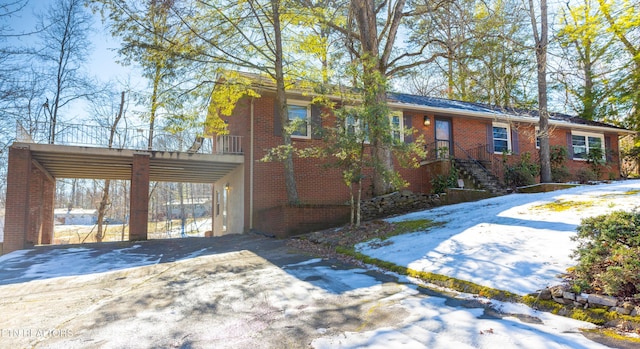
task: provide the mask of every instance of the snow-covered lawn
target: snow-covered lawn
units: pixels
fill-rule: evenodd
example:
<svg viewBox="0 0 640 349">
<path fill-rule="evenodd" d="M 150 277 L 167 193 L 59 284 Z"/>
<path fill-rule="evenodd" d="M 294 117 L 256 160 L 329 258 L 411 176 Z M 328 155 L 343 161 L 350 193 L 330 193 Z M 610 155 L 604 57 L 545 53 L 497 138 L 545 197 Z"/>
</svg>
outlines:
<svg viewBox="0 0 640 349">
<path fill-rule="evenodd" d="M 388 244 L 359 244 L 356 248 L 364 254 L 417 270 L 433 272 L 520 294 L 526 294 L 562 281 L 557 276 L 575 263 L 570 256 L 575 244 L 571 239 L 582 219 L 618 210 L 632 210 L 640 206 L 640 180 L 591 186 L 583 186 L 549 193 L 527 194 L 514 194 L 476 202 L 457 204 L 395 217 L 389 221 L 429 219 L 446 224 L 428 230 L 394 237 L 388 240 Z M 493 307 L 504 313 L 526 315 L 539 319 L 541 323 L 527 323 L 513 317 L 498 319 L 482 318 L 480 309 L 466 309 L 449 305 L 437 297 L 415 298 L 409 297 L 400 302 L 402 308 L 410 312 L 403 326 L 359 333 L 348 332 L 341 335 L 317 339 L 312 343 L 315 348 L 531 348 L 601 348 L 605 346 L 587 340 L 578 329 L 593 328 L 591 324 L 533 310 L 523 305 L 492 301 Z"/>
<path fill-rule="evenodd" d="M 557 276 L 576 263 L 570 256 L 576 244 L 570 238 L 576 235 L 576 228 L 583 218 L 600 215 L 617 210 L 632 210 L 640 206 L 640 180 L 631 180 L 606 184 L 583 186 L 548 193 L 526 194 L 513 194 L 480 201 L 446 206 L 396 217 L 389 221 L 428 219 L 444 223 L 444 225 L 421 232 L 392 237 L 389 244 L 358 244 L 357 249 L 364 254 L 416 270 L 432 272 L 523 295 L 562 282 Z"/>
</svg>

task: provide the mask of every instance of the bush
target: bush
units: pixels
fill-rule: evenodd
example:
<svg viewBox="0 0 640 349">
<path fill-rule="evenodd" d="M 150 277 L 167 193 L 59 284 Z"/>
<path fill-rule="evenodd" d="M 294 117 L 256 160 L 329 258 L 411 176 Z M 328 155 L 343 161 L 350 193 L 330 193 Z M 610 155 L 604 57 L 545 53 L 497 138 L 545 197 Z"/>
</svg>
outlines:
<svg viewBox="0 0 640 349">
<path fill-rule="evenodd" d="M 587 162 L 589 165 L 597 180 L 601 178 L 602 169 L 606 162 L 604 158 L 604 152 L 599 148 L 594 148 L 589 150 L 587 154 Z"/>
<path fill-rule="evenodd" d="M 552 181 L 557 183 L 566 182 L 570 177 L 570 173 L 565 164 L 565 163 L 568 158 L 568 151 L 565 146 L 551 146 L 550 157 L 551 173 L 552 177 Z"/>
<path fill-rule="evenodd" d="M 512 165 L 506 164 L 506 155 L 503 159 L 504 167 L 505 168 L 504 177 L 505 182 L 508 186 L 517 187 L 535 184 L 535 179 L 538 175 L 540 170 L 539 165 L 531 161 L 531 154 L 527 152 L 522 154 L 520 161 Z"/>
<path fill-rule="evenodd" d="M 576 179 L 579 183 L 584 184 L 588 183 L 597 179 L 596 175 L 592 170 L 585 168 L 578 170 L 576 174 Z"/>
<path fill-rule="evenodd" d="M 573 257 L 578 257 L 578 264 L 573 272 L 573 286 L 581 291 L 587 291 L 620 297 L 640 297 L 640 261 L 638 257 L 640 253 L 640 212 L 633 212 L 617 211 L 610 214 L 584 219 L 578 229 L 578 234 L 573 239 L 578 242 L 578 247 L 573 253 Z"/>
<path fill-rule="evenodd" d="M 452 168 L 448 175 L 437 175 L 434 179 L 433 177 L 431 181 L 432 189 L 432 193 L 437 194 L 446 192 L 446 188 L 457 188 L 458 172 L 455 168 Z"/>
</svg>

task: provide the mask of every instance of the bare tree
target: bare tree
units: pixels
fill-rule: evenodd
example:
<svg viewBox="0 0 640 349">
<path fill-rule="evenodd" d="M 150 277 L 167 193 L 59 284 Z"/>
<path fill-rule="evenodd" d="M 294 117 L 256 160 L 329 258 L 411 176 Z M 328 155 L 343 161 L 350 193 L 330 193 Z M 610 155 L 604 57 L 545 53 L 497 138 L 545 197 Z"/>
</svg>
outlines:
<svg viewBox="0 0 640 349">
<path fill-rule="evenodd" d="M 51 4 L 40 20 L 40 36 L 42 47 L 37 55 L 46 66 L 45 77 L 52 85 L 49 89 L 48 96 L 44 104 L 50 120 L 49 133 L 49 143 L 55 143 L 56 125 L 61 116 L 60 110 L 75 100 L 89 96 L 92 90 L 91 85 L 82 70 L 83 65 L 87 60 L 90 48 L 89 36 L 92 26 L 92 17 L 84 5 L 84 0 L 59 0 Z"/>
<path fill-rule="evenodd" d="M 98 208 L 96 241 L 101 243 L 104 237 L 103 226 L 106 211 L 110 201 L 110 192 L 111 180 L 105 179 L 103 187 L 102 196 Z M 118 124 L 124 115 L 125 99 L 125 92 L 123 91 L 120 96 L 120 100 L 118 110 L 110 126 L 109 135 L 108 147 L 111 148 L 114 142 L 114 138 L 116 134 Z"/>
</svg>

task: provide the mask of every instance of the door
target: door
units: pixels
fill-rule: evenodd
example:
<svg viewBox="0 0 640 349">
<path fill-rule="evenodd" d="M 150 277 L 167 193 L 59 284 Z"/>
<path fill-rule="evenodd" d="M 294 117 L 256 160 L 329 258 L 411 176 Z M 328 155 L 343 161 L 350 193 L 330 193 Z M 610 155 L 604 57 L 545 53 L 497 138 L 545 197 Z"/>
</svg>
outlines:
<svg viewBox="0 0 640 349">
<path fill-rule="evenodd" d="M 436 159 L 450 159 L 452 152 L 452 133 L 451 120 L 447 119 L 435 119 L 435 137 Z"/>
</svg>

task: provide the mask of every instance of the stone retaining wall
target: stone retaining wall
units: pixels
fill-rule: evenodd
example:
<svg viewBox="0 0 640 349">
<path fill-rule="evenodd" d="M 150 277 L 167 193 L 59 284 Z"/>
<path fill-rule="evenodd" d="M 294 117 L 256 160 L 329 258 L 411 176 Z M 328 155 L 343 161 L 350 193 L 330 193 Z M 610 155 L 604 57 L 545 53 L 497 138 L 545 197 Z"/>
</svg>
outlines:
<svg viewBox="0 0 640 349">
<path fill-rule="evenodd" d="M 446 194 L 430 194 L 414 193 L 410 191 L 404 190 L 366 200 L 361 203 L 361 217 L 363 221 L 385 217 L 392 215 L 430 208 L 436 206 L 442 205 L 445 201 Z"/>
<path fill-rule="evenodd" d="M 572 305 L 575 307 L 587 308 L 592 307 L 608 307 L 610 311 L 614 311 L 622 315 L 640 316 L 640 306 L 637 306 L 629 302 L 622 301 L 617 298 L 613 297 L 594 294 L 578 294 L 568 291 L 562 286 L 554 286 L 537 292 L 532 295 L 542 300 L 552 300 L 563 305 Z"/>
</svg>

